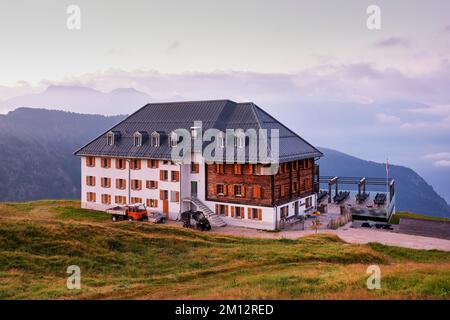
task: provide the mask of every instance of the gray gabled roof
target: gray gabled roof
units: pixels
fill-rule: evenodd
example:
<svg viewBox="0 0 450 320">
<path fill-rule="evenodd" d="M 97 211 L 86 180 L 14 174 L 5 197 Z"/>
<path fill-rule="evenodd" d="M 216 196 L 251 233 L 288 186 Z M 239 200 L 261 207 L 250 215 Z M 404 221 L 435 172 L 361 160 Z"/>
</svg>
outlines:
<svg viewBox="0 0 450 320">
<path fill-rule="evenodd" d="M 279 129 L 279 162 L 285 162 L 295 160 L 322 156 L 321 152 L 271 116 L 253 103 L 249 102 L 243 103 L 238 103 L 228 100 L 213 100 L 211 101 L 198 101 L 155 103 L 148 104 L 138 110 L 106 132 L 75 152 L 76 155 L 83 156 L 89 155 L 96 156 L 131 157 L 139 157 L 153 159 L 171 159 L 171 149 L 167 140 L 168 134 L 176 129 L 183 128 L 189 130 L 194 125 L 194 121 L 202 121 L 203 131 L 213 128 L 223 131 L 227 129 L 241 129 L 246 130 L 252 128 L 256 130 L 263 129 Z M 148 141 L 141 146 L 133 147 L 133 134 L 137 131 L 147 132 L 150 136 L 155 131 L 162 133 L 160 147 L 152 147 Z M 106 135 L 110 131 L 120 131 L 121 139 L 115 144 L 111 146 L 107 144 Z"/>
</svg>

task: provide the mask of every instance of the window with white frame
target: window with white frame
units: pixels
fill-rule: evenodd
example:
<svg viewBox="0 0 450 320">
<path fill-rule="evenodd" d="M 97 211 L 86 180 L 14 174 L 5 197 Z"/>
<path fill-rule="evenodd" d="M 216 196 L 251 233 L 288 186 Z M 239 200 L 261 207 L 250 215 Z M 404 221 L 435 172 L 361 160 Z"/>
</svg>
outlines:
<svg viewBox="0 0 450 320">
<path fill-rule="evenodd" d="M 170 135 L 170 146 L 173 147 L 177 146 L 178 140 L 178 135 L 174 132 L 173 131 Z"/>
<path fill-rule="evenodd" d="M 312 197 L 307 197 L 305 200 L 305 208 L 308 209 L 312 207 Z"/>
<path fill-rule="evenodd" d="M 113 132 L 109 132 L 107 135 L 107 144 L 110 146 L 114 145 L 114 134 Z"/>
<path fill-rule="evenodd" d="M 110 188 L 111 186 L 111 178 L 103 177 L 101 179 L 101 186 L 104 188 Z"/>
<path fill-rule="evenodd" d="M 289 206 L 284 206 L 280 208 L 280 218 L 283 218 L 281 219 L 288 217 L 289 213 Z"/>
<path fill-rule="evenodd" d="M 124 196 L 115 196 L 115 203 L 118 204 L 126 204 L 127 200 L 126 202 L 126 197 Z"/>
<path fill-rule="evenodd" d="M 134 190 L 140 190 L 141 188 L 141 180 L 133 179 L 132 179 L 130 183 L 131 185 L 131 189 Z"/>
<path fill-rule="evenodd" d="M 147 199 L 146 202 L 147 206 L 153 208 L 158 207 L 158 200 L 156 199 Z"/>
<path fill-rule="evenodd" d="M 122 189 L 122 190 L 126 188 L 126 180 L 124 179 L 116 179 L 116 188 L 118 189 Z"/>
<path fill-rule="evenodd" d="M 148 189 L 157 189 L 158 185 L 158 182 L 154 180 L 148 180 L 146 184 Z"/>
<path fill-rule="evenodd" d="M 119 158 L 115 160 L 116 164 L 116 168 L 119 169 L 125 169 L 126 167 L 126 160 L 124 159 Z"/>
<path fill-rule="evenodd" d="M 239 148 L 243 148 L 245 145 L 245 135 L 243 131 L 241 130 L 237 130 L 235 133 L 235 147 Z"/>
<path fill-rule="evenodd" d="M 163 200 L 168 200 L 169 196 L 168 190 L 160 190 L 160 199 Z"/>
<path fill-rule="evenodd" d="M 179 202 L 179 192 L 177 191 L 170 191 L 170 201 L 175 203 Z"/>
<path fill-rule="evenodd" d="M 87 196 L 86 198 L 88 202 L 96 202 L 96 193 L 92 192 L 87 192 Z"/>
<path fill-rule="evenodd" d="M 216 206 L 217 210 L 216 214 L 222 215 L 226 215 L 227 213 L 228 207 L 226 205 L 222 205 L 220 204 Z"/>
<path fill-rule="evenodd" d="M 243 195 L 243 186 L 240 184 L 235 184 L 234 187 L 234 195 L 240 197 L 244 196 Z"/>
<path fill-rule="evenodd" d="M 191 135 L 192 139 L 197 139 L 199 133 L 199 129 L 201 128 L 197 127 L 191 127 Z"/>
<path fill-rule="evenodd" d="M 133 136 L 134 146 L 137 147 L 138 147 L 142 145 L 142 134 L 138 132 L 136 132 L 136 134 L 135 132 Z"/>
<path fill-rule="evenodd" d="M 259 219 L 258 210 L 257 208 L 251 208 L 251 219 L 259 220 L 257 219 Z"/>
<path fill-rule="evenodd" d="M 152 132 L 151 139 L 151 146 L 154 147 L 158 147 L 160 144 L 160 137 L 159 133 L 155 132 L 153 134 Z"/>
<path fill-rule="evenodd" d="M 160 173 L 160 180 L 164 181 L 168 181 L 169 177 L 169 175 L 168 170 L 161 170 Z"/>
<path fill-rule="evenodd" d="M 217 136 L 217 146 L 220 148 L 224 148 L 225 146 L 225 134 L 223 132 L 219 132 Z"/>
<path fill-rule="evenodd" d="M 219 195 L 224 195 L 224 184 L 217 184 L 216 187 L 216 194 Z"/>
</svg>

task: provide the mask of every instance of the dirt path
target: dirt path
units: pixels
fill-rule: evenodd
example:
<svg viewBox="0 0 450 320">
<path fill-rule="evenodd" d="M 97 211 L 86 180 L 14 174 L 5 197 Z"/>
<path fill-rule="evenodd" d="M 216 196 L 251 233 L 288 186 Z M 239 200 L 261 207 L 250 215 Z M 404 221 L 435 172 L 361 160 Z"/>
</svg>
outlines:
<svg viewBox="0 0 450 320">
<path fill-rule="evenodd" d="M 320 230 L 319 233 L 330 233 L 335 234 L 345 241 L 350 243 L 363 244 L 371 242 L 375 242 L 387 245 L 428 250 L 433 249 L 445 251 L 450 251 L 450 240 L 411 235 L 397 233 L 388 231 L 353 228 L 347 226 L 336 230 Z M 314 230 L 296 231 L 288 231 L 272 232 L 228 226 L 220 228 L 215 228 L 212 232 L 220 234 L 245 237 L 276 238 L 289 238 L 293 239 L 313 234 Z"/>
</svg>

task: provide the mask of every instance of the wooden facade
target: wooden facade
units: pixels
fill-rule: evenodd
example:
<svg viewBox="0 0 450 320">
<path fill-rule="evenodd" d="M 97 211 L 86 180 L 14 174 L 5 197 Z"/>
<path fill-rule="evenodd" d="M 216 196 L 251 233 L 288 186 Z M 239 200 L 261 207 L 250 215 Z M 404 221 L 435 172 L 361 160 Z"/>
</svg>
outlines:
<svg viewBox="0 0 450 320">
<path fill-rule="evenodd" d="M 313 181 L 314 159 L 304 159 L 306 160 L 301 160 L 283 163 L 281 164 L 278 172 L 274 177 L 274 204 L 279 205 L 290 201 L 297 198 L 307 196 L 313 192 Z"/>
<path fill-rule="evenodd" d="M 277 174 L 273 175 L 262 175 L 262 165 L 248 164 L 206 164 L 206 199 L 212 201 L 243 204 L 245 205 L 268 206 L 279 205 L 306 196 L 313 193 L 314 167 L 314 159 L 305 159 L 280 164 Z"/>
</svg>

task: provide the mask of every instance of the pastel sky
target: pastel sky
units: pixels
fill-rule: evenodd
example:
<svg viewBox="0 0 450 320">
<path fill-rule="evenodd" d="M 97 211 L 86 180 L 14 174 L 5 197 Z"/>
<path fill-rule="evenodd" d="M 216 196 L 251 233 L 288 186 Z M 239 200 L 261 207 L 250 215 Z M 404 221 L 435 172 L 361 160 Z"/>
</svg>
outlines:
<svg viewBox="0 0 450 320">
<path fill-rule="evenodd" d="M 214 0 L 156 1 L 51 0 L 31 1 L 0 1 L 0 112 L 6 112 L 18 106 L 16 97 L 42 93 L 50 85 L 82 86 L 106 92 L 119 88 L 133 88 L 147 94 L 151 100 L 207 99 L 218 98 L 253 101 L 265 108 L 315 144 L 331 147 L 368 159 L 382 161 L 388 156 L 395 162 L 411 166 L 427 177 L 450 200 L 450 189 L 446 187 L 450 174 L 450 0 L 329 0 L 301 1 Z M 33 104 L 31 95 L 28 105 L 84 112 L 103 112 L 100 107 L 79 105 L 70 101 L 61 106 Z M 367 15 L 366 10 L 369 5 L 378 5 L 381 9 L 381 30 L 369 30 L 366 26 Z M 81 8 L 81 30 L 71 30 L 66 27 L 67 7 L 73 4 Z M 128 113 L 140 106 L 109 106 L 108 114 Z"/>
<path fill-rule="evenodd" d="M 163 73 L 208 72 L 233 70 L 261 72 L 290 73 L 326 63 L 351 63 L 359 61 L 371 61 L 381 68 L 392 67 L 412 74 L 426 71 L 439 66 L 442 59 L 448 58 L 450 44 L 442 39 L 448 34 L 450 2 L 445 0 L 385 0 L 287 1 L 229 0 L 225 1 L 203 0 L 173 1 L 123 0 L 110 1 L 98 0 L 50 0 L 32 1 L 17 0 L 0 2 L 0 36 L 1 42 L 0 85 L 14 85 L 18 80 L 36 84 L 43 79 L 58 80 L 66 77 L 107 70 L 111 68 L 129 70 L 156 70 Z M 366 26 L 366 8 L 371 4 L 379 5 L 382 15 L 382 30 L 369 31 Z M 66 9 L 71 3 L 81 8 L 81 31 L 69 31 L 66 26 Z"/>
</svg>

